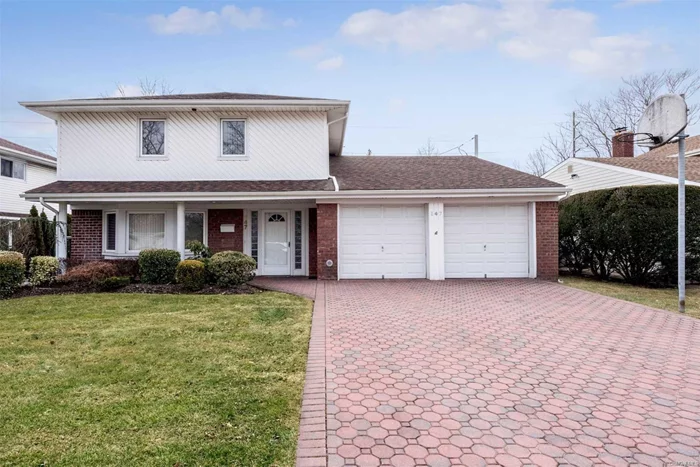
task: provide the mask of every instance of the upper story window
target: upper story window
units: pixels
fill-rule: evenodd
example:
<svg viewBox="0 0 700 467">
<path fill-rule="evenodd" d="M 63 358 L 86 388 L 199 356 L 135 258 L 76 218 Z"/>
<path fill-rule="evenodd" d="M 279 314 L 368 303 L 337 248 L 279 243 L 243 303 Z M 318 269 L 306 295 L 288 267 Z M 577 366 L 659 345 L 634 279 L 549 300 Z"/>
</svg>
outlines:
<svg viewBox="0 0 700 467">
<path fill-rule="evenodd" d="M 0 174 L 4 177 L 6 177 L 18 179 L 25 180 L 26 172 L 26 163 L 2 158 L 4 159 L 0 159 Z"/>
<path fill-rule="evenodd" d="M 165 156 L 165 140 L 166 136 L 165 131 L 165 119 L 143 119 L 140 121 L 141 147 L 141 157 L 161 157 Z"/>
<path fill-rule="evenodd" d="M 246 150 L 246 121 L 242 119 L 222 119 L 221 124 L 221 157 L 233 159 L 247 159 Z"/>
</svg>

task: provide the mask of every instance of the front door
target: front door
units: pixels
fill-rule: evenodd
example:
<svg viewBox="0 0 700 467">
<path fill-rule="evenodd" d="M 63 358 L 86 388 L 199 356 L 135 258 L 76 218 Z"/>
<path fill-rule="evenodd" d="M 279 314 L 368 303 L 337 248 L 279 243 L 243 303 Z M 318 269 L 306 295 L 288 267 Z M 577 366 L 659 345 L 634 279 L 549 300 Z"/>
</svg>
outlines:
<svg viewBox="0 0 700 467">
<path fill-rule="evenodd" d="M 263 219 L 263 254 L 262 275 L 291 275 L 291 260 L 290 256 L 291 252 L 289 211 L 265 211 Z"/>
</svg>

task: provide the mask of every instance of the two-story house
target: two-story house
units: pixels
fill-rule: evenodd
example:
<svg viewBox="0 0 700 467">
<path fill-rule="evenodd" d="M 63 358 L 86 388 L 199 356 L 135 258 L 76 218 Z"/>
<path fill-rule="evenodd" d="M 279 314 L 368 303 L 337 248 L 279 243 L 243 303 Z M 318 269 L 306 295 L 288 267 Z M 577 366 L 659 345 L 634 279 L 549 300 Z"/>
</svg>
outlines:
<svg viewBox="0 0 700 467">
<path fill-rule="evenodd" d="M 31 189 L 43 186 L 56 180 L 56 158 L 49 155 L 15 143 L 0 137 L 0 226 L 5 222 L 17 220 L 28 215 L 33 204 L 37 204 L 21 198 L 21 194 Z M 1 248 L 12 244 L 11 229 L 0 229 L 0 242 Z M 41 206 L 36 207 L 41 211 Z"/>
<path fill-rule="evenodd" d="M 360 278 L 557 277 L 557 201 L 568 190 L 559 184 L 473 157 L 359 157 L 342 155 L 350 101 L 229 93 L 70 100 L 21 103 L 26 107 L 58 122 L 58 181 L 26 192 L 27 200 L 59 203 L 59 218 L 64 220 L 69 204 L 72 210 L 72 257 L 82 260 L 134 257 L 144 248 L 172 248 L 185 257 L 187 240 L 201 240 L 214 251 L 239 250 L 257 259 L 259 275 L 301 275 L 325 279 Z M 58 255 L 66 255 L 60 239 Z"/>
</svg>

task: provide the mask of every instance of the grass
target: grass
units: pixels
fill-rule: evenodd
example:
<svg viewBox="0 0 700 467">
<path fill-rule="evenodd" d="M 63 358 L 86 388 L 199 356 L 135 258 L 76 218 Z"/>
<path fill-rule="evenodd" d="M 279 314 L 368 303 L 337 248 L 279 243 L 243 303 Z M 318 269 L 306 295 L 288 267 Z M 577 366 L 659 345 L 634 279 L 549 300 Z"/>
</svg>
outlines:
<svg viewBox="0 0 700 467">
<path fill-rule="evenodd" d="M 674 312 L 678 312 L 678 291 L 674 288 L 650 288 L 630 285 L 617 282 L 604 282 L 589 278 L 573 277 L 562 277 L 564 285 L 620 299 Z M 700 286 L 686 286 L 686 315 L 700 319 Z"/>
<path fill-rule="evenodd" d="M 30 297 L 0 302 L 0 465 L 45 466 L 137 465 L 154 466 L 278 466 L 294 464 L 312 304 L 303 298 L 271 292 L 250 295 L 215 296 L 103 294 Z"/>
</svg>

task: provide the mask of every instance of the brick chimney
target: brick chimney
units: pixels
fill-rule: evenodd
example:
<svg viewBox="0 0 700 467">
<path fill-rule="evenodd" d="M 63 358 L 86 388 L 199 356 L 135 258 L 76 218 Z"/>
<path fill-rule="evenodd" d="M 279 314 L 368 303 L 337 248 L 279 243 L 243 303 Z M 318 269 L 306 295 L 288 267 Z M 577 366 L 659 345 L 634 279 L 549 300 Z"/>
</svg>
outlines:
<svg viewBox="0 0 700 467">
<path fill-rule="evenodd" d="M 634 136 L 632 132 L 628 131 L 626 127 L 615 128 L 615 134 L 612 139 L 612 157 L 634 157 Z"/>
</svg>

